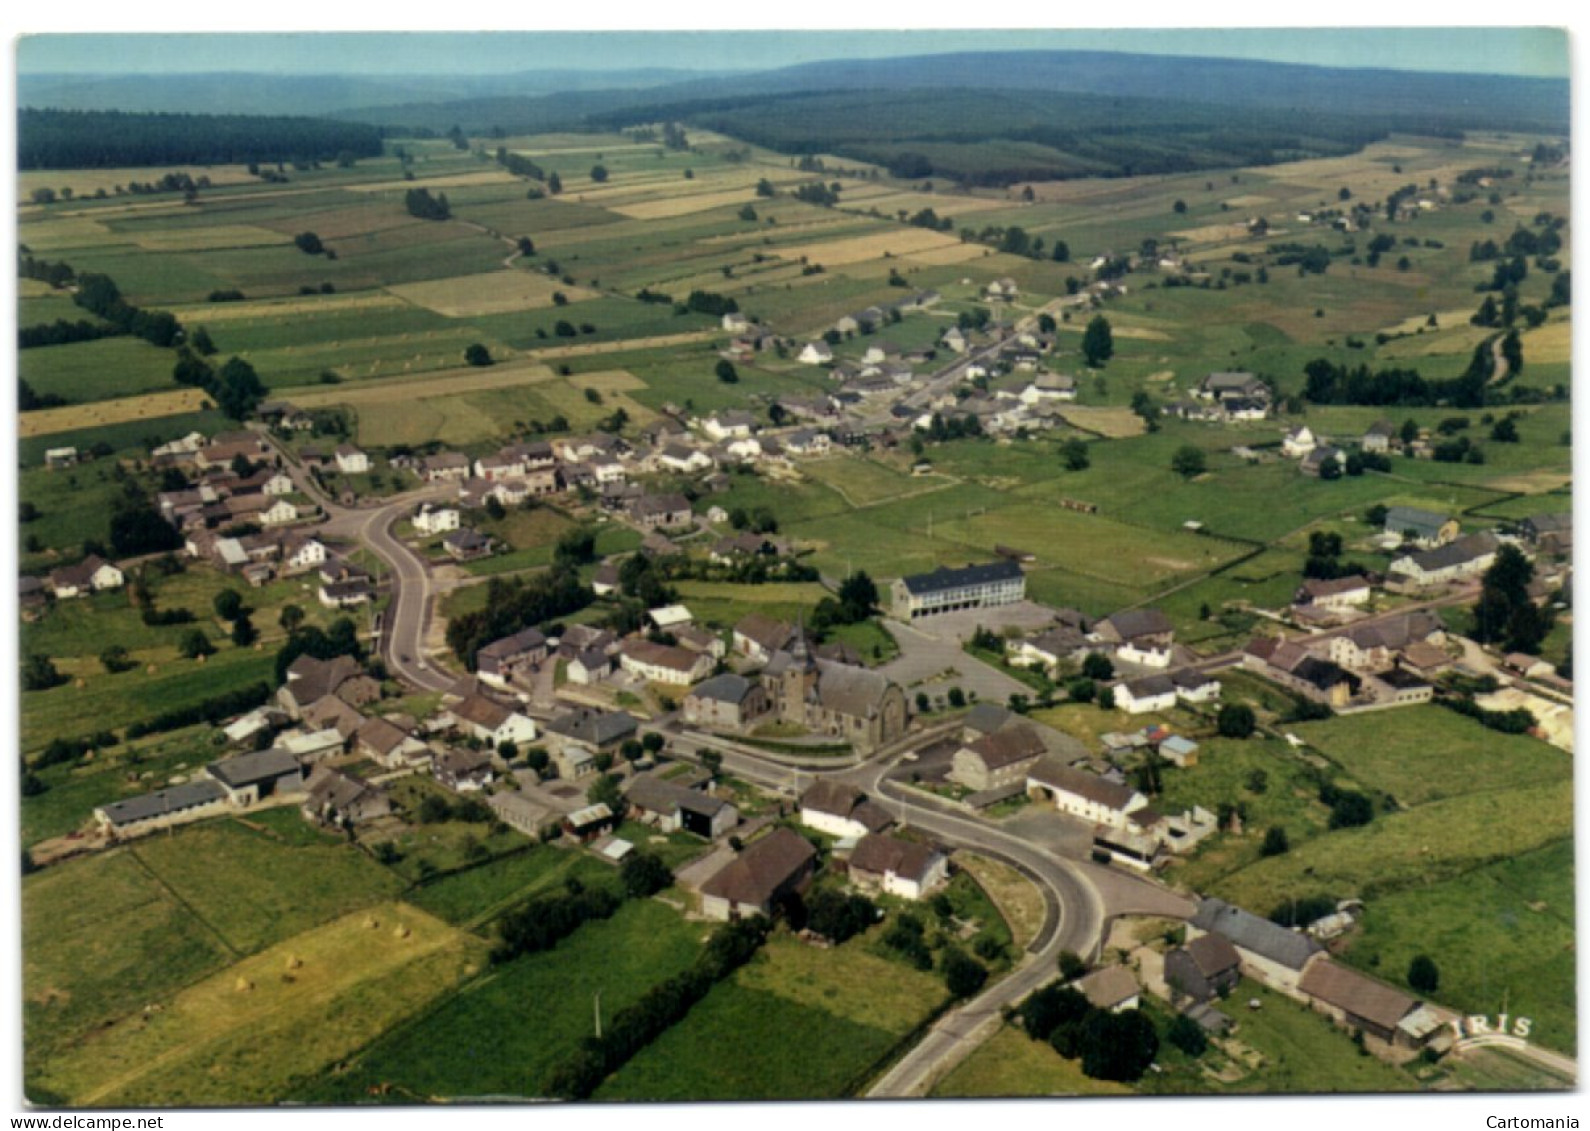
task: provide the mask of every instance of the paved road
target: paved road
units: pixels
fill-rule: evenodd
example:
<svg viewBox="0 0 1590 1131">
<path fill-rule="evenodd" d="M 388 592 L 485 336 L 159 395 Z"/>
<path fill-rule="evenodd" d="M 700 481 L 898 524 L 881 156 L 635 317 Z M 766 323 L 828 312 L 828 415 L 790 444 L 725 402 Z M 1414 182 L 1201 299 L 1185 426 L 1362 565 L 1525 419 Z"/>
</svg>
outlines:
<svg viewBox="0 0 1590 1131">
<path fill-rule="evenodd" d="M 426 653 L 426 638 L 436 596 L 428 564 L 415 552 L 393 535 L 391 528 L 396 521 L 412 509 L 413 500 L 389 504 L 362 517 L 356 536 L 385 562 L 390 572 L 391 597 L 381 639 L 381 652 L 389 671 L 425 690 L 444 690 L 457 677 L 438 666 Z"/>
</svg>

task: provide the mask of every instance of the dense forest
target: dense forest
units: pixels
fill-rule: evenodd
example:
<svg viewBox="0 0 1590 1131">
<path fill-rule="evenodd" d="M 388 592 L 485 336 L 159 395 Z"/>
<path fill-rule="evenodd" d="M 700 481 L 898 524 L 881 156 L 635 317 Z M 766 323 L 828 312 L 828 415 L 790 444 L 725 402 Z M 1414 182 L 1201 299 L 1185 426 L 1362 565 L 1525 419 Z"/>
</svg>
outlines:
<svg viewBox="0 0 1590 1131">
<path fill-rule="evenodd" d="M 25 109 L 19 111 L 18 167 L 22 169 L 114 168 L 178 164 L 222 164 L 371 157 L 381 154 L 381 131 L 365 124 L 306 118 Z"/>
</svg>

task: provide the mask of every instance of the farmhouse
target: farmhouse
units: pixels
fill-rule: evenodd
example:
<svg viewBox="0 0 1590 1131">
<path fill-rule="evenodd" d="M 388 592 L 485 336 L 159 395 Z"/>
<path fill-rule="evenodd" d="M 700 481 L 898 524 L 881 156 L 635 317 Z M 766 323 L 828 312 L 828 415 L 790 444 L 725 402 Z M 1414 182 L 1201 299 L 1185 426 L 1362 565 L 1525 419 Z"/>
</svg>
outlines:
<svg viewBox="0 0 1590 1131">
<path fill-rule="evenodd" d="M 1519 534 L 1542 554 L 1555 555 L 1571 552 L 1572 544 L 1573 517 L 1570 511 L 1565 513 L 1536 515 L 1522 520 L 1518 525 Z"/>
<path fill-rule="evenodd" d="M 895 615 L 907 619 L 966 609 L 992 607 L 1019 602 L 1025 598 L 1026 579 L 1018 564 L 1008 559 L 956 569 L 942 567 L 931 572 L 900 578 L 892 586 L 892 602 Z"/>
<path fill-rule="evenodd" d="M 708 655 L 694 652 L 678 646 L 658 644 L 643 638 L 632 638 L 623 643 L 619 652 L 619 664 L 625 672 L 644 680 L 682 686 L 687 686 L 705 677 L 713 669 L 713 659 Z"/>
<path fill-rule="evenodd" d="M 471 466 L 468 456 L 457 452 L 443 452 L 423 458 L 420 463 L 420 475 L 428 482 L 462 482 L 470 477 Z"/>
<path fill-rule="evenodd" d="M 124 837 L 201 819 L 227 811 L 231 805 L 227 792 L 218 782 L 206 778 L 175 785 L 143 795 L 104 804 L 95 808 L 94 815 L 102 828 L 116 837 Z"/>
<path fill-rule="evenodd" d="M 345 475 L 349 475 L 367 473 L 370 469 L 370 461 L 368 455 L 362 450 L 351 444 L 342 444 L 335 449 L 334 456 L 338 470 Z"/>
<path fill-rule="evenodd" d="M 1192 941 L 1205 934 L 1219 934 L 1231 943 L 1239 954 L 1242 973 L 1269 987 L 1293 997 L 1300 996 L 1299 984 L 1307 969 L 1323 952 L 1319 944 L 1305 934 L 1290 930 L 1215 898 L 1204 898 L 1188 925 L 1188 940 Z"/>
<path fill-rule="evenodd" d="M 1210 372 L 1201 380 L 1194 394 L 1203 399 L 1223 402 L 1235 398 L 1261 401 L 1267 404 L 1270 398 L 1270 388 L 1254 374 L 1244 371 Z"/>
<path fill-rule="evenodd" d="M 1082 993 L 1095 1008 L 1114 1013 L 1136 1008 L 1139 1004 L 1141 991 L 1136 979 L 1131 970 L 1124 966 L 1108 966 L 1093 971 L 1072 982 L 1072 987 Z"/>
<path fill-rule="evenodd" d="M 612 655 L 601 649 L 587 649 L 578 652 L 565 663 L 564 675 L 568 682 L 579 685 L 589 685 L 599 682 L 613 673 L 615 661 Z"/>
<path fill-rule="evenodd" d="M 639 725 L 634 716 L 622 711 L 602 711 L 580 708 L 555 717 L 545 725 L 547 734 L 564 740 L 564 745 L 575 743 L 594 753 L 616 751 L 623 743 L 636 735 Z"/>
<path fill-rule="evenodd" d="M 1304 454 L 1299 465 L 1300 471 L 1305 475 L 1318 478 L 1333 478 L 1340 475 L 1344 466 L 1345 454 L 1342 450 L 1331 445 L 1321 443 Z M 1334 469 L 1333 475 L 1330 469 Z"/>
<path fill-rule="evenodd" d="M 350 708 L 359 708 L 380 697 L 380 684 L 366 675 L 356 659 L 342 655 L 326 662 L 306 654 L 294 660 L 287 670 L 287 680 L 278 691 L 278 701 L 293 719 L 304 718 L 306 709 L 327 697 L 334 696 Z"/>
<path fill-rule="evenodd" d="M 433 774 L 437 782 L 457 792 L 478 792 L 495 779 L 495 771 L 490 757 L 486 752 L 453 747 L 437 755 L 433 761 Z"/>
<path fill-rule="evenodd" d="M 714 841 L 739 825 L 739 814 L 735 806 L 699 790 L 685 787 L 651 774 L 636 774 L 627 785 L 624 794 L 636 818 L 654 826 L 666 833 L 683 830 Z"/>
<path fill-rule="evenodd" d="M 756 429 L 756 419 L 748 412 L 740 410 L 719 411 L 701 421 L 702 430 L 714 441 L 749 438 Z"/>
<path fill-rule="evenodd" d="M 961 747 L 954 754 L 951 768 L 945 777 L 978 792 L 1003 788 L 1025 780 L 1029 771 L 1046 752 L 1046 746 L 1042 738 L 1031 726 L 1013 725 L 989 734 Z"/>
<path fill-rule="evenodd" d="M 1297 592 L 1294 603 L 1300 606 L 1307 606 L 1324 610 L 1339 611 L 1367 605 L 1372 597 L 1372 588 L 1368 579 L 1360 575 L 1326 580 L 1322 579 L 1306 579 Z"/>
<path fill-rule="evenodd" d="M 1461 527 L 1457 520 L 1438 513 L 1411 507 L 1396 506 L 1387 509 L 1383 530 L 1386 536 L 1403 544 L 1412 544 L 1425 549 L 1429 549 L 1448 544 L 1460 537 Z"/>
<path fill-rule="evenodd" d="M 492 553 L 494 544 L 492 538 L 472 529 L 461 529 L 449 534 L 443 541 L 443 548 L 450 557 L 461 562 L 476 560 L 488 556 Z"/>
<path fill-rule="evenodd" d="M 1241 976 L 1240 957 L 1236 949 L 1224 935 L 1211 933 L 1202 935 L 1168 953 L 1165 958 L 1164 979 L 1173 991 L 1199 1002 L 1208 1002 L 1217 997 L 1222 997 L 1234 990 Z"/>
<path fill-rule="evenodd" d="M 1345 706 L 1358 693 L 1362 680 L 1331 660 L 1321 658 L 1299 644 L 1272 637 L 1261 637 L 1253 639 L 1244 649 L 1243 666 L 1314 701 L 1337 707 Z"/>
<path fill-rule="evenodd" d="M 1029 638 L 1007 642 L 1006 653 L 1010 662 L 1024 665 L 1041 664 L 1048 669 L 1052 669 L 1086 651 L 1087 645 L 1084 632 L 1076 626 L 1060 625 Z"/>
<path fill-rule="evenodd" d="M 1170 665 L 1174 638 L 1174 625 L 1162 611 L 1151 607 L 1124 611 L 1097 621 L 1092 635 L 1098 642 L 1109 645 L 1120 660 L 1142 666 L 1164 668 Z"/>
<path fill-rule="evenodd" d="M 786 828 L 777 829 L 750 845 L 701 886 L 702 912 L 709 919 L 726 920 L 754 915 L 770 916 L 775 904 L 784 896 L 802 891 L 808 884 L 815 868 L 816 850 L 805 838 Z"/>
<path fill-rule="evenodd" d="M 1388 570 L 1396 580 L 1418 587 L 1433 586 L 1476 576 L 1487 570 L 1494 561 L 1500 544 L 1494 533 L 1483 532 L 1465 536 L 1443 546 L 1394 559 Z"/>
<path fill-rule="evenodd" d="M 1153 675 L 1132 680 L 1122 681 L 1113 686 L 1115 707 L 1132 715 L 1167 710 L 1175 706 L 1178 698 L 1176 683 L 1167 675 Z"/>
<path fill-rule="evenodd" d="M 548 643 L 546 637 L 536 628 L 530 627 L 481 647 L 476 654 L 476 672 L 482 681 L 500 688 L 507 688 L 515 675 L 521 668 L 534 668 L 548 657 Z"/>
<path fill-rule="evenodd" d="M 440 534 L 458 530 L 460 526 L 460 513 L 457 508 L 426 503 L 421 505 L 412 520 L 415 530 L 428 535 Z"/>
<path fill-rule="evenodd" d="M 688 724 L 715 729 L 738 730 L 770 710 L 770 701 L 765 686 L 736 673 L 724 673 L 706 680 L 692 689 L 683 702 L 684 719 Z"/>
<path fill-rule="evenodd" d="M 868 834 L 859 840 L 848 861 L 849 876 L 858 886 L 911 900 L 921 900 L 949 880 L 949 862 L 946 856 L 929 845 L 882 834 Z"/>
<path fill-rule="evenodd" d="M 668 494 L 643 497 L 632 502 L 629 508 L 629 517 L 638 525 L 647 530 L 665 529 L 687 525 L 693 520 L 689 500 L 679 494 Z"/>
<path fill-rule="evenodd" d="M 94 554 L 90 554 L 80 563 L 55 569 L 48 575 L 50 590 L 57 599 L 63 599 L 86 595 L 90 593 L 121 588 L 125 582 L 125 576 L 122 570 Z"/>
<path fill-rule="evenodd" d="M 1282 440 L 1282 454 L 1289 458 L 1300 459 L 1314 450 L 1318 442 L 1313 432 L 1305 425 L 1299 425 L 1288 431 Z"/>
<path fill-rule="evenodd" d="M 486 803 L 499 820 L 526 836 L 539 839 L 557 826 L 560 820 L 560 814 L 552 808 L 539 802 L 525 791 L 509 789 L 496 792 L 486 798 Z"/>
<path fill-rule="evenodd" d="M 833 349 L 824 341 L 813 341 L 806 344 L 799 353 L 797 359 L 803 363 L 813 365 L 824 365 L 831 364 L 834 359 Z"/>
<path fill-rule="evenodd" d="M 1367 453 L 1383 454 L 1389 452 L 1399 435 L 1399 429 L 1388 420 L 1383 418 L 1373 423 L 1365 432 L 1360 441 L 1361 450 Z"/>
<path fill-rule="evenodd" d="M 391 814 L 391 800 L 386 790 L 350 772 L 328 766 L 320 766 L 315 769 L 307 781 L 303 812 L 310 819 L 326 825 L 344 827 L 387 816 Z"/>
<path fill-rule="evenodd" d="M 1074 376 L 1057 374 L 1044 374 L 1039 376 L 1025 387 L 1018 396 L 1021 403 L 1030 406 L 1045 402 L 1063 402 L 1074 401 L 1077 396 L 1076 380 Z"/>
<path fill-rule="evenodd" d="M 782 439 L 785 450 L 792 456 L 819 456 L 828 454 L 832 447 L 830 437 L 825 433 L 809 429 L 801 429 L 783 436 Z"/>
<path fill-rule="evenodd" d="M 370 718 L 360 726 L 355 735 L 355 749 L 385 767 L 393 769 L 423 765 L 430 759 L 430 749 L 423 741 L 415 737 L 405 728 L 386 718 Z"/>
<path fill-rule="evenodd" d="M 804 727 L 810 732 L 844 739 L 860 752 L 868 752 L 904 734 L 908 710 L 902 690 L 880 673 L 813 656 L 800 632 L 789 650 L 775 653 L 760 676 L 768 692 L 772 710 L 783 720 Z"/>
<path fill-rule="evenodd" d="M 533 740 L 538 733 L 533 720 L 511 708 L 479 694 L 472 694 L 453 706 L 452 713 L 462 731 L 494 746 L 507 742 L 521 744 Z"/>
<path fill-rule="evenodd" d="M 868 800 L 858 788 L 824 777 L 814 782 L 800 798 L 800 819 L 802 824 L 840 838 L 858 838 L 881 831 L 892 823 L 892 819 L 882 807 Z"/>
<path fill-rule="evenodd" d="M 1123 830 L 1134 822 L 1131 815 L 1144 811 L 1148 800 L 1136 790 L 1080 769 L 1065 765 L 1054 759 L 1046 759 L 1032 765 L 1027 776 L 1028 792 L 1039 800 L 1053 800 L 1056 810 L 1094 824 Z"/>
</svg>

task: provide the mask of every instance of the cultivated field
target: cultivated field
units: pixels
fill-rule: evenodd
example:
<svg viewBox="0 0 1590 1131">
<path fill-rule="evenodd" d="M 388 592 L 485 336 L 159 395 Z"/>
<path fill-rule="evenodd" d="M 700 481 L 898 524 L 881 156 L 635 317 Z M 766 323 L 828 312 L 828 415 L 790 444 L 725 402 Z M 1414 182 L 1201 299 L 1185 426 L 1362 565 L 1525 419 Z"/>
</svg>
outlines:
<svg viewBox="0 0 1590 1131">
<path fill-rule="evenodd" d="M 596 292 L 578 287 L 571 287 L 542 275 L 512 269 L 479 275 L 435 280 L 390 288 L 392 292 L 407 301 L 452 318 L 470 317 L 553 306 L 555 294 L 562 293 L 571 302 L 596 297 Z"/>
</svg>

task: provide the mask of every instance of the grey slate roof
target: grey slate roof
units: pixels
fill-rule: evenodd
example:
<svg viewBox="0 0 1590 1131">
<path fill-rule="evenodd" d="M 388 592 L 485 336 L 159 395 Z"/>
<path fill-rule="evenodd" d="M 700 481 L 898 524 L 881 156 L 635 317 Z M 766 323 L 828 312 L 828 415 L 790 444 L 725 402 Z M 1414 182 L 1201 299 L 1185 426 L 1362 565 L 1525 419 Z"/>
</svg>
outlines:
<svg viewBox="0 0 1590 1131">
<path fill-rule="evenodd" d="M 930 572 L 902 578 L 902 583 L 913 596 L 976 585 L 1015 580 L 1023 575 L 1018 563 L 1008 560 L 1001 560 L 996 562 L 970 565 L 958 569 L 943 567 Z"/>
<path fill-rule="evenodd" d="M 1396 534 L 1412 531 L 1418 538 L 1434 538 L 1447 520 L 1446 515 L 1418 508 L 1403 506 L 1394 506 L 1387 509 L 1384 529 Z"/>
<path fill-rule="evenodd" d="M 706 680 L 694 688 L 690 695 L 696 698 L 736 704 L 742 703 L 754 685 L 749 679 L 734 673 L 724 673 Z"/>
<path fill-rule="evenodd" d="M 1042 784 L 1069 792 L 1093 802 L 1121 812 L 1136 792 L 1128 786 L 1109 781 L 1097 775 L 1065 765 L 1053 760 L 1044 760 L 1035 765 L 1028 773 L 1029 778 Z"/>
<path fill-rule="evenodd" d="M 879 874 L 890 872 L 904 879 L 920 883 L 941 855 L 929 845 L 875 833 L 870 833 L 860 839 L 849 860 L 850 870 Z"/>
<path fill-rule="evenodd" d="M 225 790 L 216 781 L 200 780 L 173 786 L 144 795 L 106 804 L 100 807 L 111 823 L 118 827 L 162 816 L 216 801 L 225 796 Z"/>
<path fill-rule="evenodd" d="M 210 764 L 207 768 L 209 775 L 226 786 L 234 789 L 302 772 L 302 768 L 297 759 L 288 751 L 278 748 L 243 754 Z"/>
<path fill-rule="evenodd" d="M 1013 713 L 1005 707 L 992 703 L 984 702 L 976 705 L 969 711 L 963 720 L 963 726 L 986 734 L 994 733 L 1011 718 Z"/>
<path fill-rule="evenodd" d="M 1460 565 L 1496 551 L 1500 544 L 1491 532 L 1481 532 L 1460 538 L 1444 546 L 1413 555 L 1412 560 L 1422 571 L 1429 572 Z"/>
<path fill-rule="evenodd" d="M 1141 637 L 1170 633 L 1174 631 L 1174 625 L 1161 610 L 1153 608 L 1123 610 L 1107 618 L 1103 621 L 1123 640 L 1129 641 Z"/>
<path fill-rule="evenodd" d="M 589 710 L 576 710 L 557 717 L 547 723 L 545 728 L 548 732 L 587 743 L 599 747 L 622 741 L 638 731 L 638 723 L 634 716 L 622 711 L 600 712 Z"/>
<path fill-rule="evenodd" d="M 1300 972 L 1312 956 L 1322 950 L 1319 944 L 1306 935 L 1292 931 L 1216 898 L 1204 898 L 1190 922 L 1202 931 L 1221 934 L 1235 946 Z"/>
</svg>

